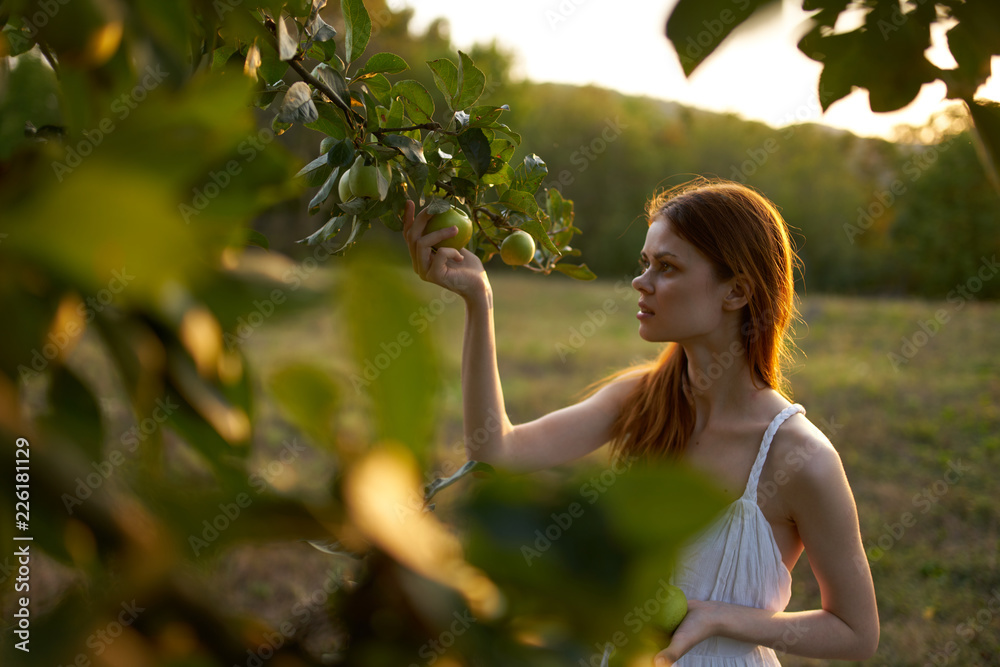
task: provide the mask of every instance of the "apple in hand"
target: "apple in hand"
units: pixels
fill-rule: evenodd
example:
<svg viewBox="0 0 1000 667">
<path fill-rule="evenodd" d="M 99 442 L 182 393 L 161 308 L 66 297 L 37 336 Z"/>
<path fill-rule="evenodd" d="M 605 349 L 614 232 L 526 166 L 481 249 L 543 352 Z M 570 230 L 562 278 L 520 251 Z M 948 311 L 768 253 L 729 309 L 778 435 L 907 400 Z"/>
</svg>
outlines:
<svg viewBox="0 0 1000 667">
<path fill-rule="evenodd" d="M 463 211 L 453 206 L 449 210 L 431 217 L 424 230 L 424 235 L 435 231 L 453 226 L 458 227 L 458 233 L 454 236 L 445 239 L 432 246 L 436 248 L 448 247 L 461 250 L 471 239 L 473 230 L 472 222 Z"/>
<path fill-rule="evenodd" d="M 501 258 L 506 264 L 514 266 L 521 266 L 526 264 L 531 261 L 535 253 L 535 243 L 533 238 L 528 233 L 521 230 L 516 230 L 503 240 L 500 247 L 500 252 Z"/>
<path fill-rule="evenodd" d="M 665 588 L 666 598 L 661 607 L 653 618 L 654 626 L 668 643 L 674 632 L 686 616 L 688 609 L 687 598 L 683 591 L 677 586 L 669 585 Z"/>
</svg>

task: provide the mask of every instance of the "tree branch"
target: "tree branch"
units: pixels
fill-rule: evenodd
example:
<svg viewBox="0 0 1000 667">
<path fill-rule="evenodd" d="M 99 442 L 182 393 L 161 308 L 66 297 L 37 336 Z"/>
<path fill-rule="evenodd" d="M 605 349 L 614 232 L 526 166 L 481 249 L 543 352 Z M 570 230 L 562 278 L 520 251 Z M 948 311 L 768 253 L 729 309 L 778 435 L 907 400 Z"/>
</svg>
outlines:
<svg viewBox="0 0 1000 667">
<path fill-rule="evenodd" d="M 418 124 L 404 127 L 388 128 L 383 128 L 372 131 L 372 134 L 379 136 L 389 133 L 396 133 L 423 129 L 426 130 L 435 131 L 446 134 L 457 136 L 457 132 L 445 130 L 439 123 L 433 122 Z"/>
<path fill-rule="evenodd" d="M 334 92 L 324 83 L 312 76 L 300 62 L 304 54 L 300 50 L 288 63 L 301 79 L 323 93 L 332 103 L 343 111 L 352 129 L 356 128 L 353 116 L 355 112 Z M 280 46 L 277 41 L 276 26 L 273 19 L 265 17 L 264 22 L 275 50 L 280 53 Z"/>
</svg>

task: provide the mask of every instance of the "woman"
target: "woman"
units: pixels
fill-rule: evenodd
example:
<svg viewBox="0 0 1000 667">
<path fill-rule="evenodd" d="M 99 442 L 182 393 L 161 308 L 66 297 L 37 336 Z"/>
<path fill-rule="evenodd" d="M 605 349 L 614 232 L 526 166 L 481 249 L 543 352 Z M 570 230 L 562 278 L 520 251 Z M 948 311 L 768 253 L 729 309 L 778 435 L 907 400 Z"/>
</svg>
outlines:
<svg viewBox="0 0 1000 667">
<path fill-rule="evenodd" d="M 469 458 L 516 470 L 535 470 L 566 463 L 609 443 L 612 456 L 681 459 L 713 476 L 734 500 L 724 513 L 682 552 L 673 579 L 689 597 L 689 613 L 653 664 L 733 667 L 779 665 L 771 646 L 801 656 L 857 660 L 869 658 L 877 648 L 879 629 L 872 579 L 860 537 L 855 503 L 839 455 L 825 437 L 782 392 L 781 362 L 787 353 L 787 328 L 795 312 L 792 271 L 795 259 L 785 223 L 771 202 L 752 189 L 733 182 L 699 180 L 655 197 L 648 206 L 648 230 L 639 261 L 644 271 L 631 282 L 638 293 L 639 336 L 650 342 L 671 342 L 654 362 L 626 368 L 600 381 L 582 401 L 524 424 L 513 425 L 507 417 L 496 362 L 491 287 L 481 261 L 467 249 L 431 248 L 458 231 L 453 227 L 422 235 L 428 216 L 408 205 L 403 231 L 418 276 L 457 292 L 467 304 L 462 367 L 465 436 Z M 822 609 L 784 613 L 790 593 L 790 573 L 804 548 L 821 590 Z M 483 443 L 482 428 L 494 414 L 503 417 Z"/>
</svg>

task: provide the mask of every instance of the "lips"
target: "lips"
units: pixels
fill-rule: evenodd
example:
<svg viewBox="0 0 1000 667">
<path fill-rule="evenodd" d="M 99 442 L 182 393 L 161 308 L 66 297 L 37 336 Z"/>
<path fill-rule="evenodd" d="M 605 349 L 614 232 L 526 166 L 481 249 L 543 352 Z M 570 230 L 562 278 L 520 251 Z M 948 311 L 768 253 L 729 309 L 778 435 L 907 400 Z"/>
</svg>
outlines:
<svg viewBox="0 0 1000 667">
<path fill-rule="evenodd" d="M 653 312 L 646 304 L 641 301 L 638 304 L 641 313 L 642 312 L 650 314 L 653 314 Z"/>
</svg>

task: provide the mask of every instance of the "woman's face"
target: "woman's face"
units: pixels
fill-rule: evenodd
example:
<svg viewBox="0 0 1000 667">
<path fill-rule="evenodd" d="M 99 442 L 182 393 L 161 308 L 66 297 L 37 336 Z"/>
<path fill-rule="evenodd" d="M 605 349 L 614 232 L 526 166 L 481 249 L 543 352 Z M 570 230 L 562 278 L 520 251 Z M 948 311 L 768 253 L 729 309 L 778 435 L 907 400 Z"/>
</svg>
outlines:
<svg viewBox="0 0 1000 667">
<path fill-rule="evenodd" d="M 673 232 L 672 226 L 666 218 L 660 216 L 649 226 L 639 262 L 645 270 L 632 281 L 632 285 L 639 293 L 639 334 L 645 340 L 652 342 L 687 342 L 719 332 L 724 322 L 726 298 L 732 290 L 734 280 L 719 281 L 708 259 L 690 243 Z"/>
</svg>

